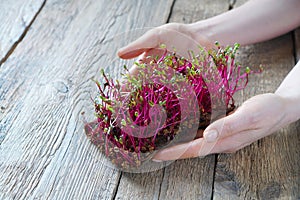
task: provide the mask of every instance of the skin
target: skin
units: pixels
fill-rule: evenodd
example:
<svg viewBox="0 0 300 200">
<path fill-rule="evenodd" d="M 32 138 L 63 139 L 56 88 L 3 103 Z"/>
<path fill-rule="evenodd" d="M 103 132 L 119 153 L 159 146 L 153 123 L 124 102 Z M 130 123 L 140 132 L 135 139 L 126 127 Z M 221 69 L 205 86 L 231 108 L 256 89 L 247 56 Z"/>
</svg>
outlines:
<svg viewBox="0 0 300 200">
<path fill-rule="evenodd" d="M 213 42 L 218 41 L 224 45 L 231 45 L 236 42 L 242 45 L 252 44 L 270 39 L 286 33 L 294 29 L 300 25 L 300 0 L 252 0 L 237 8 L 217 16 L 191 24 L 185 24 L 173 23 L 154 28 L 138 39 L 125 47 L 121 48 L 118 52 L 119 57 L 125 59 L 131 59 L 138 56 L 141 61 L 145 61 L 147 55 L 158 54 L 155 50 L 161 44 L 165 44 L 168 46 L 180 47 L 179 51 L 183 52 L 195 42 L 207 48 L 214 48 Z M 225 153 L 234 152 L 262 138 L 267 136 L 300 118 L 300 92 L 299 88 L 300 82 L 300 62 L 298 62 L 274 93 L 268 93 L 255 96 L 244 102 L 233 114 L 216 121 L 207 127 L 203 134 L 203 138 L 199 138 L 187 143 L 175 146 L 159 151 L 153 158 L 154 161 L 160 161 L 180 159 L 203 156 L 215 153 Z M 176 32 L 189 38 L 178 40 Z"/>
</svg>

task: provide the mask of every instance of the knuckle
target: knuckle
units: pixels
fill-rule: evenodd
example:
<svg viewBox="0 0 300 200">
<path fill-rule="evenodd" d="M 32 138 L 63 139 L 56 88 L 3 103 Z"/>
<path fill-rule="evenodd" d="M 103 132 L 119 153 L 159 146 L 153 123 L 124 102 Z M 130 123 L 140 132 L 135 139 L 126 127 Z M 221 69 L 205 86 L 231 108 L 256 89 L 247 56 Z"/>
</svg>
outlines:
<svg viewBox="0 0 300 200">
<path fill-rule="evenodd" d="M 246 120 L 248 121 L 250 125 L 253 124 L 257 124 L 260 120 L 260 113 L 258 113 L 254 114 L 256 113 L 252 113 L 248 115 Z"/>
<path fill-rule="evenodd" d="M 199 142 L 199 140 L 194 140 L 190 143 L 191 145 L 189 151 L 190 157 L 198 157 L 202 155 L 203 154 L 202 150 L 202 146 Z"/>
<path fill-rule="evenodd" d="M 226 121 L 223 128 L 224 129 L 220 131 L 221 134 L 226 136 L 227 135 L 231 135 L 234 131 L 235 128 L 234 127 L 233 123 L 227 122 Z"/>
<path fill-rule="evenodd" d="M 151 30 L 150 29 L 150 34 L 153 35 L 156 40 L 156 43 L 159 44 L 162 42 L 164 42 L 163 39 L 163 37 L 165 30 L 163 27 L 158 27 L 156 28 L 155 28 Z"/>
<path fill-rule="evenodd" d="M 249 126 L 246 128 L 252 128 L 254 129 L 260 126 L 261 121 L 263 121 L 263 119 L 261 119 L 261 115 L 258 111 L 257 113 L 249 113 L 249 115 L 244 119 L 246 123 Z"/>
</svg>

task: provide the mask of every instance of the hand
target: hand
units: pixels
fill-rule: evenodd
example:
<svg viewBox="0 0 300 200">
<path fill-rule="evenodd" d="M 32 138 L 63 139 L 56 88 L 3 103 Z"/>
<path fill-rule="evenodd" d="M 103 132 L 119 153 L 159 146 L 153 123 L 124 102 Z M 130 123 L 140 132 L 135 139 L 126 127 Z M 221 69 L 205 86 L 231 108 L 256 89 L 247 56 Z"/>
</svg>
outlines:
<svg viewBox="0 0 300 200">
<path fill-rule="evenodd" d="M 154 156 L 153 161 L 172 160 L 178 159 L 178 155 L 181 155 L 180 159 L 203 156 L 209 154 L 234 152 L 258 140 L 259 139 L 269 135 L 287 124 L 286 117 L 287 119 L 287 103 L 285 99 L 278 95 L 270 93 L 267 94 L 257 95 L 244 102 L 233 114 L 216 121 L 206 128 L 204 132 L 204 138 L 200 138 L 187 143 L 171 147 L 160 151 Z"/>
<path fill-rule="evenodd" d="M 187 50 L 193 50 L 196 52 L 198 49 L 198 45 L 201 45 L 202 47 L 213 48 L 214 44 L 204 37 L 200 36 L 194 32 L 194 30 L 191 25 L 186 24 L 174 23 L 169 23 L 152 29 L 136 40 L 125 47 L 121 48 L 118 52 L 118 56 L 123 59 L 131 59 L 143 54 L 144 53 L 144 57 L 150 54 L 158 55 L 154 48 L 159 48 L 160 45 L 163 44 L 172 51 L 175 47 L 177 54 L 182 56 L 186 56 Z"/>
<path fill-rule="evenodd" d="M 259 139 L 268 135 L 282 127 L 288 123 L 286 119 L 287 101 L 279 95 L 273 94 L 263 94 L 251 98 L 247 101 L 233 114 L 217 121 L 211 124 L 204 132 L 204 138 L 199 138 L 187 143 L 171 147 L 160 151 L 154 156 L 153 160 L 171 160 L 203 156 L 214 153 L 233 152 L 238 150 L 250 144 Z M 158 55 L 161 53 L 156 48 L 163 44 L 170 48 L 175 47 L 178 53 L 184 56 L 185 52 L 193 47 L 197 47 L 196 43 L 208 48 L 213 48 L 213 43 L 193 31 L 193 27 L 187 25 L 174 23 L 164 25 L 153 29 L 149 31 L 141 37 L 127 46 L 118 51 L 119 58 L 130 59 L 138 56 L 142 62 L 148 62 L 145 60 L 148 55 Z M 130 73 L 134 73 L 134 69 Z"/>
</svg>

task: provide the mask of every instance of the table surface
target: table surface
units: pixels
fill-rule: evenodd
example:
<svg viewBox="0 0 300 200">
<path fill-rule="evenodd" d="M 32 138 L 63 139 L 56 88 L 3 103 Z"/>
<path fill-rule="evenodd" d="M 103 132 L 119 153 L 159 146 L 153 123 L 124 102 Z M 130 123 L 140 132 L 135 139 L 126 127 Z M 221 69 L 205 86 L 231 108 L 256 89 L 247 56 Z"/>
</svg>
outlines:
<svg viewBox="0 0 300 200">
<path fill-rule="evenodd" d="M 206 157 L 176 161 L 166 168 L 153 172 L 138 174 L 123 173 L 103 165 L 101 155 L 85 137 L 80 113 L 91 109 L 90 93 L 96 90 L 93 78 L 98 78 L 100 68 L 107 62 L 106 55 L 108 51 L 117 51 L 112 41 L 108 39 L 113 35 L 136 28 L 157 26 L 169 22 L 190 23 L 216 15 L 243 4 L 245 0 L 228 1 L 218 0 L 167 0 L 163 1 L 153 0 L 144 1 L 120 0 L 15 0 L 0 2 L 0 138 L 0 199 L 300 199 L 299 147 L 300 141 L 300 121 L 296 122 L 259 141 L 233 154 L 210 155 Z M 237 95 L 236 100 L 239 105 L 245 100 L 254 95 L 274 91 L 300 57 L 300 29 L 263 43 L 241 47 L 239 61 L 248 66 L 264 65 L 263 74 L 251 76 L 248 87 Z M 121 68 L 106 67 L 114 77 L 121 72 Z"/>
</svg>

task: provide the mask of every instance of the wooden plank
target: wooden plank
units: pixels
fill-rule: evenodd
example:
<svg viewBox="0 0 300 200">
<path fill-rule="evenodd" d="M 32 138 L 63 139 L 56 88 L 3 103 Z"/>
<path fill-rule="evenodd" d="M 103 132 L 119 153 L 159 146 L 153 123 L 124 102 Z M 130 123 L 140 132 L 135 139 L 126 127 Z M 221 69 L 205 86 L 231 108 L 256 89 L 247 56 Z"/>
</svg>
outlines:
<svg viewBox="0 0 300 200">
<path fill-rule="evenodd" d="M 235 8 L 236 8 L 242 5 L 248 1 L 250 0 L 230 0 L 230 4 L 232 9 Z"/>
<path fill-rule="evenodd" d="M 163 199 L 211 199 L 212 195 L 213 178 L 214 174 L 215 162 L 215 156 L 209 156 L 205 158 L 198 158 L 182 160 L 177 161 L 173 164 L 165 169 L 164 177 L 161 188 L 161 193 L 160 198 Z"/>
<path fill-rule="evenodd" d="M 159 171 L 144 173 L 135 173 L 137 174 L 130 173 L 123 173 L 122 176 L 115 199 L 129 199 L 127 200 L 136 199 L 158 199 L 159 197 L 159 193 L 163 175 L 163 170 L 157 170 Z"/>
<path fill-rule="evenodd" d="M 272 199 L 276 198 L 289 199 L 296 199 L 299 192 L 299 148 L 299 139 L 300 123 L 296 122 L 278 131 L 272 135 L 257 142 L 233 154 L 229 155 L 223 154 L 219 156 L 216 171 L 215 189 L 214 198 L 219 199 Z M 262 75 L 251 78 L 248 88 L 236 98 L 240 104 L 247 99 L 255 95 L 268 92 L 273 92 L 293 66 L 294 62 L 292 52 L 292 44 L 291 35 L 289 34 L 272 41 L 250 46 L 244 48 L 240 56 L 246 56 L 240 61 L 251 65 L 255 65 L 261 63 L 265 66 L 265 70 Z"/>
<path fill-rule="evenodd" d="M 164 199 L 176 199 L 180 198 L 189 199 L 211 199 L 214 164 L 214 156 L 209 157 L 204 159 L 192 159 L 176 162 L 164 170 L 160 170 L 153 173 L 143 174 L 124 174 L 121 179 L 116 198 L 119 199 L 132 199 L 133 197 L 136 199 L 155 199 L 159 198 Z M 210 1 L 175 1 L 169 23 L 170 22 L 191 23 L 201 19 L 204 19 L 225 11 L 228 9 L 229 4 L 225 2 L 219 3 L 217 4 Z M 150 191 L 155 191 L 152 193 L 148 192 Z"/>
<path fill-rule="evenodd" d="M 300 158 L 299 160 L 300 122 L 298 121 L 257 142 L 233 154 L 221 154 L 218 158 L 214 188 L 214 199 L 295 199 L 299 198 L 299 182 L 300 178 L 299 169 Z M 258 94 L 270 92 L 274 92 L 284 78 L 294 65 L 293 47 L 291 34 L 287 34 L 283 36 L 270 41 L 254 45 L 250 45 L 242 48 L 240 52 L 240 62 L 249 66 L 253 66 L 263 64 L 265 71 L 260 75 L 255 75 L 251 77 L 247 89 L 236 97 L 238 103 L 240 104 L 247 99 Z M 242 4 L 238 1 L 236 5 Z"/>
<path fill-rule="evenodd" d="M 91 118 L 93 114 L 92 102 L 90 98 L 97 89 L 91 78 L 97 78 L 101 67 L 111 72 L 114 77 L 121 70 L 116 66 L 110 66 L 110 61 L 120 44 L 110 37 L 123 31 L 146 26 L 156 26 L 165 22 L 168 16 L 171 4 L 159 1 L 129 1 L 119 0 L 115 1 L 93 0 L 82 1 L 78 0 L 49 0 L 22 42 L 1 68 L 0 81 L 0 102 L 1 106 L 0 121 L 0 128 L 5 137 L 1 144 L 0 153 L 0 199 L 26 199 L 30 198 L 45 199 L 111 199 L 116 192 L 121 172 L 105 166 L 100 153 L 86 138 L 83 129 L 83 122 L 80 116 L 81 111 L 86 111 L 86 118 Z"/>
<path fill-rule="evenodd" d="M 127 173 L 123 173 L 114 199 L 159 199 L 159 194 L 160 188 L 163 175 L 163 170 L 158 170 L 158 171 L 140 174 L 139 173 L 133 174 Z M 147 2 L 149 7 L 151 11 L 151 15 L 155 16 L 155 21 L 161 23 L 156 25 L 156 26 L 167 22 L 169 15 L 173 2 L 173 0 L 169 0 L 162 3 L 159 1 L 154 1 L 157 3 L 153 5 L 153 2 Z"/>
<path fill-rule="evenodd" d="M 160 193 L 160 199 L 212 199 L 213 179 L 215 164 L 215 155 L 204 158 L 199 158 L 175 161 L 176 162 L 165 168 L 165 170 Z M 227 11 L 229 7 L 229 1 L 218 1 L 218 2 L 207 0 L 177 0 L 174 5 L 171 17 L 170 18 L 170 22 L 192 23 L 204 19 L 208 18 L 221 13 Z"/>
<path fill-rule="evenodd" d="M 19 42 L 27 28 L 28 27 L 43 4 L 44 0 L 29 0 L 25 1 L 21 0 L 14 0 L 13 3 L 10 1 L 0 1 L 0 22 L 1 20 L 0 27 L 0 66 L 3 60 L 13 46 Z"/>
<path fill-rule="evenodd" d="M 294 32 L 295 43 L 294 47 L 295 45 L 295 50 L 296 60 L 297 62 L 300 58 L 300 28 L 297 28 Z"/>
<path fill-rule="evenodd" d="M 222 13 L 228 10 L 229 8 L 230 2 L 229 0 L 225 1 L 221 1 L 197 0 L 190 0 L 186 1 L 182 0 L 176 0 L 173 9 L 172 14 L 170 18 L 170 22 L 189 23 L 197 22 L 198 21 L 209 18 Z"/>
</svg>

